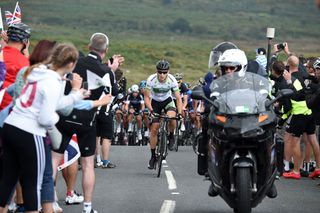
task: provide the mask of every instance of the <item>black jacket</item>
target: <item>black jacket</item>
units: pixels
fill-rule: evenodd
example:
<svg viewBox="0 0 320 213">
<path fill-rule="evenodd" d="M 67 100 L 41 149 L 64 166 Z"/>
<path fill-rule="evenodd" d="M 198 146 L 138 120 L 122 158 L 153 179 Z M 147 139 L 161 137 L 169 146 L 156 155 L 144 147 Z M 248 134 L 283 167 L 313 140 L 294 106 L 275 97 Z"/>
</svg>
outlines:
<svg viewBox="0 0 320 213">
<path fill-rule="evenodd" d="M 83 78 L 83 82 L 87 82 L 87 71 L 90 71 L 102 78 L 107 74 L 109 74 L 112 88 L 111 92 L 113 96 L 117 96 L 117 87 L 115 81 L 114 75 L 110 68 L 105 64 L 103 64 L 100 56 L 94 52 L 90 52 L 86 57 L 79 58 L 79 59 L 73 72 L 78 74 Z M 60 116 L 60 118 L 66 122 L 72 123 L 76 125 L 80 125 L 84 127 L 92 127 L 95 123 L 95 117 L 97 109 L 95 108 L 88 110 L 80 110 L 74 109 L 69 116 Z M 96 89 L 91 90 L 91 96 L 86 100 L 95 100 L 99 99 L 103 92 L 109 92 L 110 88 L 102 86 Z M 71 85 L 68 81 L 65 91 L 65 95 L 69 93 L 71 89 Z M 89 87 L 90 89 L 90 84 Z"/>
</svg>

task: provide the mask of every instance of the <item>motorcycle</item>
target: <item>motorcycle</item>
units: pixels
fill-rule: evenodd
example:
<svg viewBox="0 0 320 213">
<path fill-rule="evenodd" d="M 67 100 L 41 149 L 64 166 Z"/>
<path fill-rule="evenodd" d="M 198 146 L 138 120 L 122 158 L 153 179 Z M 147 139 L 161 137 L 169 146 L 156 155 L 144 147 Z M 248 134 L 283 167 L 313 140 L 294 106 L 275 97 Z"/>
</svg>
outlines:
<svg viewBox="0 0 320 213">
<path fill-rule="evenodd" d="M 192 92 L 192 98 L 197 99 L 205 99 L 212 104 L 209 116 L 209 141 L 207 142 L 208 154 L 208 174 L 211 181 L 212 196 L 220 195 L 230 207 L 234 209 L 234 212 L 243 213 L 248 213 L 261 202 L 273 186 L 277 171 L 276 164 L 276 148 L 275 144 L 276 122 L 276 115 L 273 109 L 273 103 L 282 98 L 290 95 L 294 92 L 289 89 L 281 90 L 276 98 L 271 100 L 269 97 L 269 92 L 271 88 L 269 81 L 264 77 L 251 73 L 246 73 L 243 77 L 236 73 L 224 75 L 213 81 L 210 87 L 211 91 L 210 99 L 206 97 L 201 87 L 194 88 Z"/>
</svg>

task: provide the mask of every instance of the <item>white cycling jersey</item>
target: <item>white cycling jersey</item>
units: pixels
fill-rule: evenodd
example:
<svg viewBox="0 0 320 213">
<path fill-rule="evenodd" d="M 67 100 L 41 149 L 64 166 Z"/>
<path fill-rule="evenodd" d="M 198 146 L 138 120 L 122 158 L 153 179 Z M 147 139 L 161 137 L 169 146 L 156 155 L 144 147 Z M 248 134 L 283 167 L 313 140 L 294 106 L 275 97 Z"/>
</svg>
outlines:
<svg viewBox="0 0 320 213">
<path fill-rule="evenodd" d="M 158 79 L 157 76 L 156 72 L 155 74 L 152 75 L 148 77 L 146 85 L 146 89 L 150 91 L 151 93 L 151 98 L 156 101 L 161 102 L 165 100 L 170 97 L 171 97 L 172 93 L 172 91 L 174 92 L 179 91 L 178 83 L 177 82 L 173 75 L 169 74 L 168 75 L 165 81 L 161 83 Z"/>
</svg>

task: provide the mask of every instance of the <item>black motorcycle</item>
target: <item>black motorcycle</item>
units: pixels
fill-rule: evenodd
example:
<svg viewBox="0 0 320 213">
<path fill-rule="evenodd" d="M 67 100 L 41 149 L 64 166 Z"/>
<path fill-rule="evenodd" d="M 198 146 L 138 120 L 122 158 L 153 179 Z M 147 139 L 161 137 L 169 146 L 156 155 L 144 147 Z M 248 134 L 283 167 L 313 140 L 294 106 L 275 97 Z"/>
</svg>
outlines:
<svg viewBox="0 0 320 213">
<path fill-rule="evenodd" d="M 206 98 L 201 87 L 195 88 L 192 92 L 192 98 L 197 99 L 205 99 L 212 104 L 211 111 L 209 115 L 209 121 L 208 162 L 208 175 L 212 183 L 211 188 L 212 191 L 211 196 L 220 195 L 236 213 L 246 213 L 251 212 L 251 209 L 257 206 L 272 188 L 276 175 L 276 148 L 275 144 L 276 120 L 276 116 L 273 110 L 273 103 L 282 97 L 291 95 L 293 90 L 282 90 L 276 98 L 272 100 L 269 98 L 270 84 L 266 78 L 252 73 L 247 73 L 243 76 L 239 76 L 238 73 L 222 75 L 212 83 L 210 87 L 211 91 L 210 99 Z"/>
</svg>

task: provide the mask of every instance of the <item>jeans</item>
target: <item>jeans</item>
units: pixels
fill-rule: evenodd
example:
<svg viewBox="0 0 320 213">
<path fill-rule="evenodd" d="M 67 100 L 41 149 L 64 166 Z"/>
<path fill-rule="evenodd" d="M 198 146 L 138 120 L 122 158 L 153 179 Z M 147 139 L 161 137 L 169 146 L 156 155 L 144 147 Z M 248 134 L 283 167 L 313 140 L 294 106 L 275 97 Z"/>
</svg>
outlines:
<svg viewBox="0 0 320 213">
<path fill-rule="evenodd" d="M 41 193 L 41 203 L 52 202 L 54 202 L 54 184 L 52 175 L 53 175 L 52 163 L 51 148 L 50 141 L 47 136 L 45 143 L 45 149 L 46 161 L 44 173 L 43 178 Z"/>
</svg>

